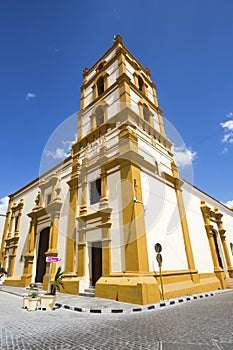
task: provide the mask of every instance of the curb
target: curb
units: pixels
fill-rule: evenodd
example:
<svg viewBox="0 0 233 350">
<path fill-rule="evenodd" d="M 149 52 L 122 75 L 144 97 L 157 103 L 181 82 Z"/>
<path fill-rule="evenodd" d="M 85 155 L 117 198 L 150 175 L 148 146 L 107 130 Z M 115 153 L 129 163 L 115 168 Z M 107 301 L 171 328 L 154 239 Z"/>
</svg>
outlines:
<svg viewBox="0 0 233 350">
<path fill-rule="evenodd" d="M 201 299 L 214 296 L 217 293 L 213 292 L 208 292 L 210 293 L 203 293 L 186 296 L 173 299 L 171 299 L 159 302 L 160 303 L 152 304 L 147 306 L 137 307 L 129 309 L 119 309 L 97 308 L 81 308 L 68 305 L 67 304 L 55 303 L 56 308 L 62 308 L 73 311 L 97 314 L 104 313 L 110 313 L 114 314 L 127 313 L 140 312 L 153 310 L 166 307 L 180 304 L 186 302 L 194 300 Z"/>
</svg>

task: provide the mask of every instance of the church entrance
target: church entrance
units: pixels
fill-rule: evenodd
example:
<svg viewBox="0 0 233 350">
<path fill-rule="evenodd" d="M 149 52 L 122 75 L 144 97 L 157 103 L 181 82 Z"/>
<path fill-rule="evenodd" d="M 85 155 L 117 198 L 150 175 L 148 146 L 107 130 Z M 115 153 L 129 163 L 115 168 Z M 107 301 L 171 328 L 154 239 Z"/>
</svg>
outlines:
<svg viewBox="0 0 233 350">
<path fill-rule="evenodd" d="M 92 258 L 92 277 L 91 275 L 92 286 L 94 287 L 99 278 L 102 276 L 102 242 L 95 242 L 93 243 L 92 244 L 91 250 Z"/>
<path fill-rule="evenodd" d="M 46 270 L 46 258 L 45 253 L 48 249 L 49 241 L 49 237 L 50 229 L 51 228 L 47 227 L 40 232 L 40 236 L 38 253 L 37 266 L 36 271 L 36 275 L 35 282 L 43 283 L 43 278 L 45 274 Z"/>
</svg>

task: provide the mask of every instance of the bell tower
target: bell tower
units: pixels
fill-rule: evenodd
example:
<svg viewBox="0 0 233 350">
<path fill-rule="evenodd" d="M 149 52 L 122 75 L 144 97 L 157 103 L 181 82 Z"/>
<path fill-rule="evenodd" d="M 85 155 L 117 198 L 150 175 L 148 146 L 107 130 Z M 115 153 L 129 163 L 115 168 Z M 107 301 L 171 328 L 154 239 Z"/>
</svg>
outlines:
<svg viewBox="0 0 233 350">
<path fill-rule="evenodd" d="M 134 303 L 147 304 L 160 300 L 157 282 L 149 268 L 147 235 L 143 202 L 142 173 L 145 169 L 153 174 L 159 175 L 161 169 L 172 176 L 172 170 L 170 165 L 172 158 L 171 143 L 166 137 L 163 124 L 162 111 L 158 105 L 155 85 L 151 79 L 149 69 L 143 67 L 124 45 L 121 36 L 117 35 L 111 48 L 90 68 L 85 68 L 83 72 L 83 83 L 81 87 L 81 97 L 80 110 L 78 114 L 78 127 L 77 140 L 72 149 L 72 174 L 71 179 L 68 183 L 70 187 L 70 205 L 72 209 L 68 219 L 69 232 L 74 232 L 76 226 L 78 250 L 77 257 L 69 233 L 67 240 L 67 270 L 77 272 L 77 280 L 79 292 L 91 287 L 95 288 L 96 296 Z"/>
</svg>

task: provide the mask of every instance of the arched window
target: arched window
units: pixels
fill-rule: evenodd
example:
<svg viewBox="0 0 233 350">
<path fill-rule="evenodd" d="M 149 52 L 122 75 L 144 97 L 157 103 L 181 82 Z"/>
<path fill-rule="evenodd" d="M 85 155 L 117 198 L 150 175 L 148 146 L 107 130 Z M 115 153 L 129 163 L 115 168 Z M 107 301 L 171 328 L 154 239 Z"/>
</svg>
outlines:
<svg viewBox="0 0 233 350">
<path fill-rule="evenodd" d="M 100 77 L 97 82 L 97 86 L 98 96 L 100 96 L 104 91 L 104 78 L 102 77 Z"/>
<path fill-rule="evenodd" d="M 149 108 L 145 105 L 143 105 L 143 116 L 145 121 L 149 122 L 150 116 L 150 112 Z"/>
<path fill-rule="evenodd" d="M 140 91 L 143 91 L 144 84 L 143 80 L 139 75 L 138 78 L 138 86 Z"/>
<path fill-rule="evenodd" d="M 230 247 L 232 255 L 233 255 L 233 243 L 231 241 L 230 246 Z"/>
<path fill-rule="evenodd" d="M 99 106 L 96 110 L 96 125 L 97 127 L 104 123 L 104 111 L 102 106 Z"/>
<path fill-rule="evenodd" d="M 102 69 L 104 65 L 102 61 L 98 66 L 98 70 L 101 70 Z"/>
</svg>

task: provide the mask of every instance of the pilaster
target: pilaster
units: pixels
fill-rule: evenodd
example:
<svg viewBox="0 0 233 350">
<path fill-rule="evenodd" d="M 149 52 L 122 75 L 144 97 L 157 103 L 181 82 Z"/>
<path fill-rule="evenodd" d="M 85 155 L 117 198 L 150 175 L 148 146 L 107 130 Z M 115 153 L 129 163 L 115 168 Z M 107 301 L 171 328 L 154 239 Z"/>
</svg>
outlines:
<svg viewBox="0 0 233 350">
<path fill-rule="evenodd" d="M 195 266 L 192 248 L 190 238 L 188 226 L 183 198 L 182 192 L 180 187 L 182 183 L 182 182 L 179 178 L 178 170 L 176 165 L 174 161 L 171 162 L 172 173 L 175 180 L 175 190 L 180 219 L 183 237 L 186 255 L 189 271 L 190 271 L 193 282 L 197 283 L 199 282 L 199 278 Z"/>
</svg>

